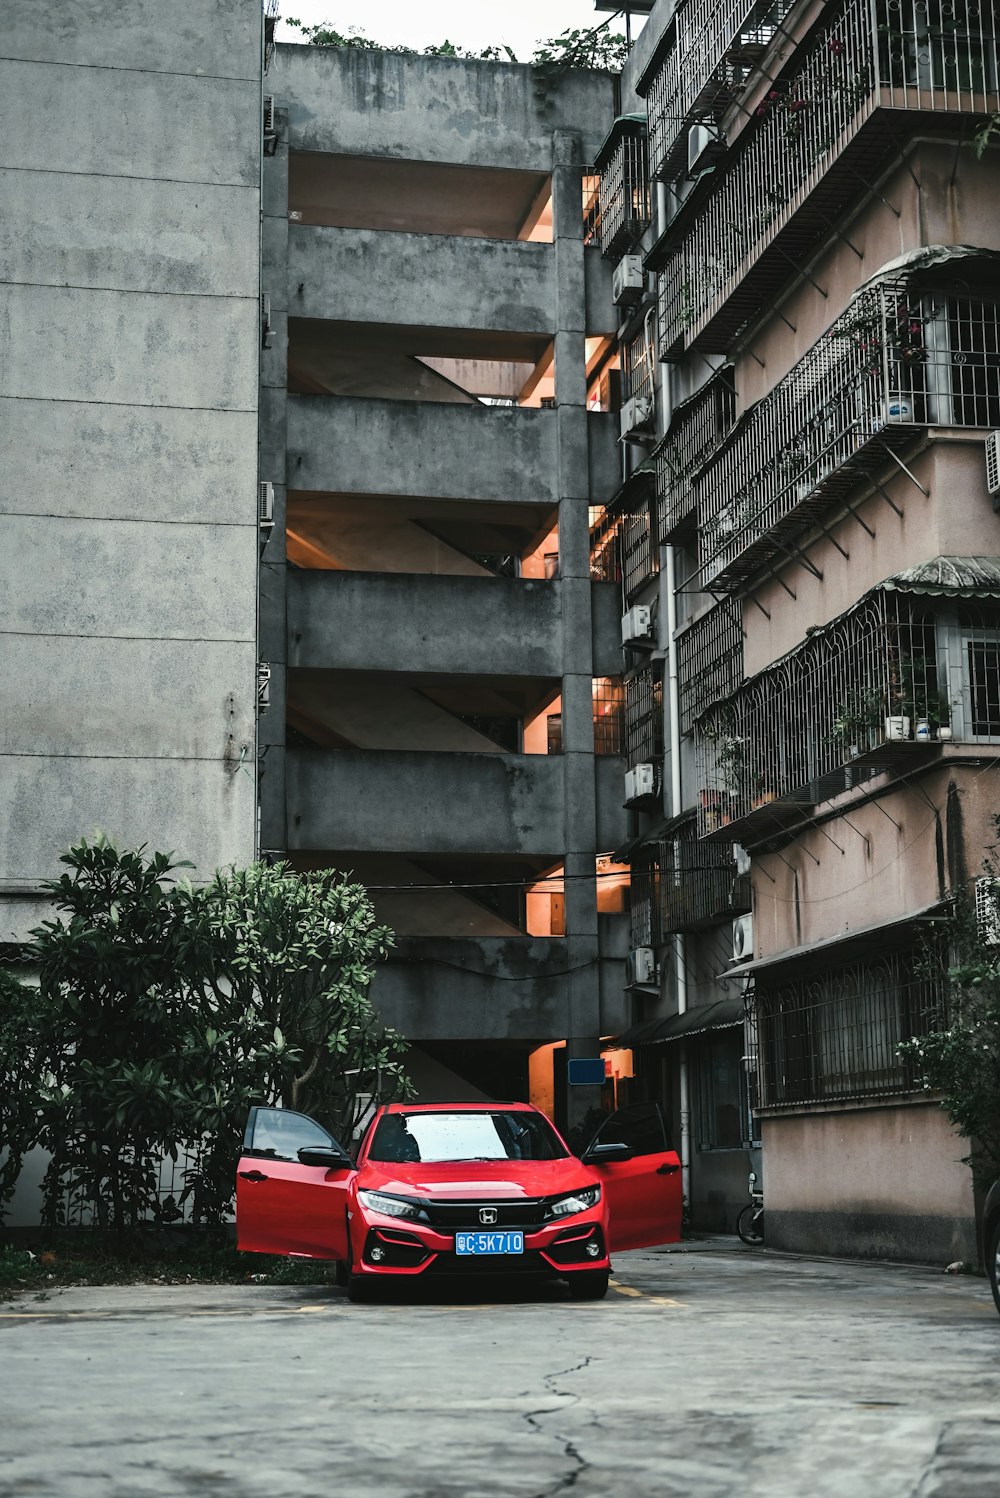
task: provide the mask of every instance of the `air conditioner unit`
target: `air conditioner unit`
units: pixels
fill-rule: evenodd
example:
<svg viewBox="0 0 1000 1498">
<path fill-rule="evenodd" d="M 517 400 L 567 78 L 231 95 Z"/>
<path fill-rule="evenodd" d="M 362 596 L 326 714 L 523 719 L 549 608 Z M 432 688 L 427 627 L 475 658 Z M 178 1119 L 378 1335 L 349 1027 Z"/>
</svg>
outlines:
<svg viewBox="0 0 1000 1498">
<path fill-rule="evenodd" d="M 688 174 L 692 176 L 713 165 L 720 155 L 723 143 L 717 129 L 713 126 L 703 123 L 697 123 L 690 128 L 688 134 Z"/>
<path fill-rule="evenodd" d="M 274 336 L 271 324 L 271 301 L 269 293 L 262 292 L 260 298 L 261 334 L 261 345 L 263 349 L 270 349 L 273 345 Z"/>
<path fill-rule="evenodd" d="M 620 413 L 620 439 L 625 440 L 630 438 L 641 440 L 637 435 L 641 430 L 645 435 L 651 435 L 651 424 L 653 413 L 653 402 L 648 396 L 629 397 L 623 404 Z"/>
<path fill-rule="evenodd" d="M 273 95 L 263 95 L 263 150 L 265 155 L 272 156 L 276 153 L 278 140 L 275 113 L 275 103 Z"/>
<path fill-rule="evenodd" d="M 259 661 L 257 669 L 257 707 L 259 715 L 266 712 L 270 704 L 270 692 L 271 670 L 269 663 Z"/>
<path fill-rule="evenodd" d="M 656 767 L 651 763 L 642 763 L 627 770 L 625 774 L 625 803 L 629 804 L 648 798 L 655 797 L 658 793 Z"/>
<path fill-rule="evenodd" d="M 652 633 L 652 610 L 650 606 L 641 604 L 632 606 L 623 616 L 621 622 L 621 641 L 623 646 L 638 640 L 649 640 Z"/>
<path fill-rule="evenodd" d="M 637 255 L 625 255 L 614 268 L 612 280 L 613 303 L 617 306 L 635 303 L 640 300 L 645 290 L 645 277 L 641 257 Z"/>
<path fill-rule="evenodd" d="M 1000 946 L 1000 880 L 993 877 L 979 877 L 975 882 L 976 922 L 979 939 L 984 946 L 993 947 Z"/>
<path fill-rule="evenodd" d="M 639 947 L 632 950 L 626 958 L 626 982 L 628 986 L 656 982 L 656 966 L 654 950 L 650 947 Z"/>
<path fill-rule="evenodd" d="M 750 960 L 753 956 L 754 947 L 753 926 L 753 916 L 748 914 L 737 917 L 733 922 L 733 962 L 742 962 Z"/>
<path fill-rule="evenodd" d="M 739 843 L 733 843 L 733 853 L 736 872 L 737 876 L 741 877 L 747 875 L 751 872 L 751 857 Z"/>
<path fill-rule="evenodd" d="M 1000 496 L 1000 431 L 995 431 L 988 434 L 985 440 L 985 445 L 987 480 L 987 491 L 992 496 Z"/>
<path fill-rule="evenodd" d="M 274 488 L 272 483 L 263 480 L 259 485 L 258 523 L 261 539 L 266 540 L 270 534 L 274 521 Z"/>
</svg>

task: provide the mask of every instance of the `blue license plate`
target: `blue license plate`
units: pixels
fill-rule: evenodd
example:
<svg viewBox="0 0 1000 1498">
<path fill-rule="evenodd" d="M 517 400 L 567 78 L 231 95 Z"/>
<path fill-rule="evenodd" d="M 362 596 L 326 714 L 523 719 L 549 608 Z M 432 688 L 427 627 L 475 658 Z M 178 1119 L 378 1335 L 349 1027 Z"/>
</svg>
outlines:
<svg viewBox="0 0 1000 1498">
<path fill-rule="evenodd" d="M 455 1250 L 457 1255 L 515 1255 L 524 1253 L 524 1232 L 494 1232 L 478 1231 L 455 1233 Z"/>
</svg>

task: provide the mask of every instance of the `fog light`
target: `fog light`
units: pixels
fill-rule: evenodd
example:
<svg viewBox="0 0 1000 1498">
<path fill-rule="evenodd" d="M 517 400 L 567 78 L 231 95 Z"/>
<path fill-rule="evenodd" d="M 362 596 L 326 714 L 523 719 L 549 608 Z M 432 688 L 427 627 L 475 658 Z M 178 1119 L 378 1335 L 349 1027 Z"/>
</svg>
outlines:
<svg viewBox="0 0 1000 1498">
<path fill-rule="evenodd" d="M 377 1244 L 371 1247 L 369 1256 L 372 1261 L 377 1263 L 382 1261 L 385 1257 L 385 1250 Z"/>
<path fill-rule="evenodd" d="M 592 1258 L 598 1257 L 600 1253 L 600 1246 L 598 1242 L 592 1240 L 586 1244 L 586 1253 Z"/>
</svg>

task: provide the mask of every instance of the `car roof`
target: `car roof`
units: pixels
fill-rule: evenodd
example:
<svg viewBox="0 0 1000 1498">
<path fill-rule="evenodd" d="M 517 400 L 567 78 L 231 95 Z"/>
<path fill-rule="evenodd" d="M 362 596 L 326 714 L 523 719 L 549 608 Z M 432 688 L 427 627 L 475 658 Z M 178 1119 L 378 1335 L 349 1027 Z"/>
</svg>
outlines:
<svg viewBox="0 0 1000 1498">
<path fill-rule="evenodd" d="M 492 1112 L 500 1110 L 539 1112 L 531 1103 L 502 1101 L 496 1102 L 453 1102 L 443 1101 L 430 1103 L 420 1102 L 415 1103 L 397 1102 L 386 1105 L 385 1112 L 389 1113 L 450 1112 Z"/>
</svg>

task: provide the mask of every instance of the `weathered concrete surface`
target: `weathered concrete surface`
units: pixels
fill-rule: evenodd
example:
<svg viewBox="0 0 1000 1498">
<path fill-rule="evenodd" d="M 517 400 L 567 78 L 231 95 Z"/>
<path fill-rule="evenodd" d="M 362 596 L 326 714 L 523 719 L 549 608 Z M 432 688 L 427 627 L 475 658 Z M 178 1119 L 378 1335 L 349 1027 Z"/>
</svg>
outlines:
<svg viewBox="0 0 1000 1498">
<path fill-rule="evenodd" d="M 294 395 L 288 398 L 288 473 L 290 486 L 302 490 L 478 499 L 556 501 L 556 412 L 544 410 L 437 404 L 431 402 Z"/>
<path fill-rule="evenodd" d="M 984 1282 L 886 1266 L 776 1259 L 717 1240 L 673 1251 L 620 1254 L 607 1301 L 572 1305 L 559 1287 L 503 1292 L 484 1283 L 456 1293 L 352 1307 L 335 1288 L 157 1286 L 67 1291 L 0 1311 L 0 1393 L 6 1418 L 0 1494 L 57 1498 L 187 1498 L 194 1491 L 258 1498 L 349 1492 L 359 1498 L 552 1498 L 570 1491 L 581 1498 L 730 1498 L 735 1492 L 754 1498 L 993 1498 L 1000 1462 L 1000 1328 Z"/>
<path fill-rule="evenodd" d="M 552 677 L 560 675 L 562 634 L 559 582 L 384 573 L 305 570 L 288 573 L 288 626 L 290 666 L 336 666 L 341 669 L 522 675 Z"/>
<path fill-rule="evenodd" d="M 555 258 L 550 244 L 403 233 L 388 234 L 359 229 L 292 225 L 289 234 L 288 286 L 290 310 L 298 317 L 450 328 L 463 328 L 552 333 Z"/>
<path fill-rule="evenodd" d="M 505 754 L 448 754 L 414 751 L 376 752 L 344 749 L 331 752 L 296 750 L 287 752 L 288 835 L 290 849 L 429 852 L 508 853 L 552 856 L 565 846 L 562 758 Z"/>
<path fill-rule="evenodd" d="M 426 58 L 358 49 L 311 48 L 279 45 L 268 78 L 269 87 L 289 111 L 291 145 L 295 150 L 337 152 L 546 171 L 552 166 L 552 133 L 563 130 L 585 131 L 581 159 L 592 160 L 614 114 L 614 81 L 611 75 L 573 70 L 557 79 L 543 77 L 528 67 L 461 59 Z"/>
</svg>

